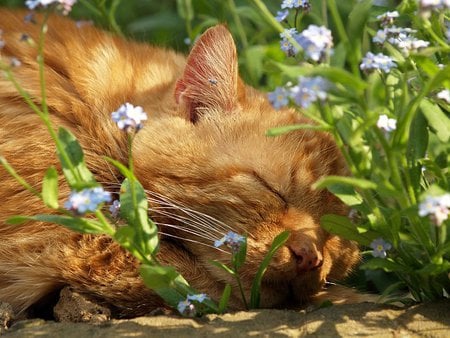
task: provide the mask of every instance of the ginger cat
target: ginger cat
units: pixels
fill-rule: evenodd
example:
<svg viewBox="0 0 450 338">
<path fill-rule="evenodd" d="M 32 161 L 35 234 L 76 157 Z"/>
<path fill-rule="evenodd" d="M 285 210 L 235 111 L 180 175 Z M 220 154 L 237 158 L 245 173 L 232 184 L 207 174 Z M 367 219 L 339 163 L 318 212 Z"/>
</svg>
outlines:
<svg viewBox="0 0 450 338">
<path fill-rule="evenodd" d="M 245 292 L 249 295 L 252 278 L 275 236 L 285 229 L 292 231 L 289 240 L 274 257 L 263 280 L 261 292 L 261 307 L 283 307 L 290 303 L 305 303 L 321 290 L 326 280 L 339 280 L 346 276 L 359 259 L 359 251 L 354 243 L 325 232 L 319 225 L 320 216 L 330 213 L 345 215 L 347 208 L 327 191 L 311 190 L 312 183 L 326 175 L 345 175 L 347 171 L 343 160 L 331 137 L 323 132 L 300 130 L 273 139 L 264 135 L 270 127 L 310 122 L 293 109 L 274 110 L 263 93 L 247 86 L 239 79 L 235 44 L 225 26 L 216 26 L 206 31 L 198 40 L 187 58 L 175 52 L 125 40 L 89 26 L 78 27 L 70 20 L 55 16 L 49 20 L 45 46 L 45 73 L 49 107 L 54 125 L 69 128 L 78 138 L 84 150 L 89 167 L 106 190 L 117 193 L 122 181 L 119 172 L 101 157 L 105 155 L 127 163 L 126 135 L 111 121 L 111 113 L 126 102 L 142 106 L 150 118 L 136 136 L 133 150 L 136 174 L 146 190 L 151 207 L 150 215 L 161 228 L 160 262 L 173 266 L 198 290 L 218 300 L 226 283 L 234 285 L 230 308 L 243 308 L 237 286 L 231 277 L 208 262 L 214 258 L 229 263 L 230 253 L 213 247 L 214 241 L 230 230 L 248 237 L 248 259 L 241 271 Z M 11 304 L 17 312 L 21 312 L 68 285 L 87 296 L 111 307 L 117 316 L 133 316 L 146 313 L 163 305 L 162 300 L 143 285 L 138 272 L 139 263 L 107 236 L 83 235 L 54 224 L 30 222 L 17 226 L 4 223 L 9 216 L 52 212 L 0 168 L 0 300 Z M 44 126 L 6 78 L 0 75 L 0 152 L 27 181 L 39 189 L 45 171 L 51 164 L 59 168 L 54 146 Z M 0 27 L 5 44 L 0 53 L 3 61 L 15 56 L 22 64 L 14 69 L 15 77 L 38 105 L 41 101 L 36 47 L 20 40 L 24 33 L 37 42 L 39 25 L 23 21 L 26 13 L 0 9 Z M 60 177 L 60 203 L 67 199 L 69 190 Z"/>
</svg>

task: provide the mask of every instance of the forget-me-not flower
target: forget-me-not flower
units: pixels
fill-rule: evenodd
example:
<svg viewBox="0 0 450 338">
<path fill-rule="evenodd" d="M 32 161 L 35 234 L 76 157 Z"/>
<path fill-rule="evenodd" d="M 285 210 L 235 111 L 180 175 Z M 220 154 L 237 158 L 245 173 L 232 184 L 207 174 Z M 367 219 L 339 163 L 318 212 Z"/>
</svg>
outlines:
<svg viewBox="0 0 450 338">
<path fill-rule="evenodd" d="M 380 115 L 377 122 L 377 127 L 384 131 L 388 133 L 393 131 L 396 129 L 396 125 L 397 121 L 394 119 L 390 118 L 386 115 Z"/>
<path fill-rule="evenodd" d="M 231 248 L 231 249 L 233 253 L 237 253 L 240 249 L 241 245 L 245 243 L 245 237 L 238 234 L 232 231 L 229 231 L 225 236 L 220 239 L 215 241 L 214 244 L 215 247 L 219 247 L 225 244 L 226 245 Z"/>
<path fill-rule="evenodd" d="M 66 15 L 71 11 L 72 7 L 76 2 L 78 0 L 26 0 L 25 4 L 30 10 L 34 10 L 35 9 L 39 6 L 46 7 L 50 5 L 56 4 L 62 8 L 62 11 L 64 15 Z"/>
<path fill-rule="evenodd" d="M 296 38 L 296 40 L 302 48 L 304 53 L 305 57 L 317 62 L 322 60 L 332 52 L 333 40 L 332 35 L 330 30 L 324 26 L 309 25 L 307 29 L 303 30 Z"/>
<path fill-rule="evenodd" d="M 284 87 L 276 87 L 276 88 L 273 92 L 269 92 L 268 94 L 268 98 L 271 103 L 275 109 L 279 109 L 285 106 L 289 103 L 289 91 Z"/>
<path fill-rule="evenodd" d="M 428 215 L 433 223 L 437 226 L 441 226 L 444 221 L 447 220 L 450 212 L 450 193 L 445 194 L 440 196 L 427 196 L 424 201 L 420 203 L 419 208 L 419 216 L 423 217 Z"/>
<path fill-rule="evenodd" d="M 370 247 L 373 249 L 372 254 L 374 257 L 385 258 L 386 258 L 387 254 L 386 250 L 387 251 L 392 248 L 392 245 L 381 238 L 377 238 L 371 242 Z"/>
<path fill-rule="evenodd" d="M 113 121 L 116 122 L 120 130 L 121 129 L 127 131 L 131 128 L 137 131 L 141 129 L 143 125 L 142 122 L 147 120 L 147 114 L 144 112 L 142 107 L 138 106 L 134 106 L 129 103 L 125 103 L 116 111 L 111 114 Z"/>
<path fill-rule="evenodd" d="M 291 88 L 291 97 L 295 102 L 298 105 L 304 108 L 308 107 L 314 102 L 319 101 L 317 100 L 324 101 L 327 97 L 327 90 L 329 89 L 330 83 L 325 79 L 319 76 L 313 77 L 300 77 L 297 85 Z"/>
<path fill-rule="evenodd" d="M 92 212 L 96 211 L 99 205 L 104 202 L 110 202 L 112 198 L 110 193 L 99 187 L 93 188 L 87 188 L 80 191 L 72 191 L 68 199 L 64 204 L 65 208 L 72 211 L 76 214 L 83 214 L 87 212 Z"/>
<path fill-rule="evenodd" d="M 375 54 L 368 52 L 361 62 L 360 67 L 363 70 L 369 71 L 374 70 L 380 70 L 385 73 L 389 73 L 391 69 L 396 67 L 395 61 L 390 57 L 381 53 Z"/>
</svg>

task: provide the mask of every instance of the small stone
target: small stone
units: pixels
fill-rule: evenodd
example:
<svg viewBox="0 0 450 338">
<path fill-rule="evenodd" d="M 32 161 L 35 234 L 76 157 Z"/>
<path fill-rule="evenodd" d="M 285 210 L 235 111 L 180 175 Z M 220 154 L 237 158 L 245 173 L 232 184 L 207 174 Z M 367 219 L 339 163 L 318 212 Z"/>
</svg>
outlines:
<svg viewBox="0 0 450 338">
<path fill-rule="evenodd" d="M 54 308 L 54 315 L 56 320 L 62 322 L 74 322 L 97 323 L 101 323 L 110 320 L 111 316 L 111 309 L 96 303 L 68 287 L 61 290 L 59 301 Z"/>
<path fill-rule="evenodd" d="M 8 328 L 10 324 L 11 324 L 15 317 L 13 310 L 10 304 L 6 303 L 0 302 L 0 335 L 4 333 Z"/>
</svg>

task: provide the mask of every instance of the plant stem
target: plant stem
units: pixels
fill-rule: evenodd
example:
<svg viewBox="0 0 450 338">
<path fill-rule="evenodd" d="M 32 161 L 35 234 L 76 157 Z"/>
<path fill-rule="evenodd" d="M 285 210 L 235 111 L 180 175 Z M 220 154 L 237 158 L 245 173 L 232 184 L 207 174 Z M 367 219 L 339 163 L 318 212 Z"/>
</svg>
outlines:
<svg viewBox="0 0 450 338">
<path fill-rule="evenodd" d="M 12 177 L 14 177 L 20 184 L 34 195 L 41 199 L 42 199 L 41 193 L 31 186 L 24 178 L 19 175 L 3 156 L 0 156 L 0 163 Z"/>
<path fill-rule="evenodd" d="M 239 36 L 242 43 L 243 48 L 246 49 L 248 48 L 248 43 L 244 28 L 240 18 L 237 12 L 237 8 L 235 3 L 234 0 L 228 0 L 228 5 L 233 16 L 234 21 L 235 21 Z"/>
</svg>

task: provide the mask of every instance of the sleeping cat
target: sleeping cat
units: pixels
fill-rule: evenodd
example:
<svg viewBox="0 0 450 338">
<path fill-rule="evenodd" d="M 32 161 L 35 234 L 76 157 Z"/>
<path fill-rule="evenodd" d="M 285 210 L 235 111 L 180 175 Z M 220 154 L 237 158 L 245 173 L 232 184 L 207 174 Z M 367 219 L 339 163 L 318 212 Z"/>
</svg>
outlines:
<svg viewBox="0 0 450 338">
<path fill-rule="evenodd" d="M 75 134 L 84 149 L 89 167 L 106 190 L 117 193 L 123 179 L 118 171 L 103 159 L 105 155 L 127 163 L 127 136 L 111 121 L 111 113 L 126 102 L 142 106 L 148 115 L 148 120 L 136 136 L 133 146 L 136 175 L 147 191 L 151 216 L 159 225 L 161 246 L 158 258 L 163 264 L 172 265 L 198 290 L 218 300 L 226 283 L 232 283 L 231 309 L 243 308 L 234 279 L 208 262 L 215 259 L 229 263 L 230 255 L 226 248 L 215 249 L 213 243 L 230 230 L 248 237 L 248 260 L 240 271 L 245 292 L 249 295 L 252 278 L 275 236 L 286 229 L 291 232 L 289 239 L 274 257 L 263 279 L 261 290 L 261 307 L 283 307 L 290 303 L 303 304 L 321 291 L 326 280 L 339 280 L 346 276 L 359 259 L 359 251 L 354 243 L 325 232 L 319 225 L 320 216 L 330 213 L 345 215 L 347 208 L 326 190 L 312 190 L 311 185 L 323 176 L 348 174 L 344 162 L 331 137 L 324 132 L 301 130 L 273 138 L 264 135 L 270 127 L 310 122 L 293 109 L 274 110 L 264 94 L 244 84 L 238 74 L 236 50 L 232 37 L 224 26 L 211 27 L 198 40 L 187 58 L 172 51 L 124 40 L 90 26 L 79 27 L 70 20 L 56 16 L 50 18 L 45 46 L 45 74 L 47 86 L 47 101 L 54 126 L 64 126 Z M 163 306 L 162 300 L 143 285 L 138 272 L 139 262 L 107 236 L 83 235 L 54 224 L 31 222 L 18 226 L 4 223 L 9 216 L 20 214 L 32 215 L 52 212 L 0 168 L 0 300 L 11 304 L 17 312 L 22 312 L 66 286 L 113 308 L 118 316 L 135 316 Z M 54 146 L 44 126 L 6 78 L 0 75 L 0 152 L 27 181 L 39 189 L 44 172 L 51 164 L 59 168 Z M 38 105 L 41 101 L 36 46 L 21 39 L 24 34 L 34 41 L 38 40 L 39 25 L 24 21 L 25 13 L 0 9 L 0 26 L 6 44 L 0 51 L 3 62 L 15 56 L 22 64 L 14 69 L 15 77 Z M 69 188 L 60 177 L 60 203 L 67 199 Z"/>
</svg>

